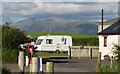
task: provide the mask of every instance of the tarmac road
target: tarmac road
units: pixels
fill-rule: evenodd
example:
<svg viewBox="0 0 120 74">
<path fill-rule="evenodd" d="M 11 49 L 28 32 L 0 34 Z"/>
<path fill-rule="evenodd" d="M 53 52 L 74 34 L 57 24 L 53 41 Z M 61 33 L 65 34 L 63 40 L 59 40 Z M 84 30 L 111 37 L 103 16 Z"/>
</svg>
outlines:
<svg viewBox="0 0 120 74">
<path fill-rule="evenodd" d="M 45 72 L 46 68 L 46 62 L 50 61 L 48 62 L 54 62 L 54 72 L 95 72 L 95 71 L 97 60 L 91 59 L 93 60 L 85 59 L 68 59 L 70 60 L 66 59 L 43 59 L 43 72 Z M 3 65 L 2 66 L 8 69 L 9 70 L 11 71 L 9 72 L 21 72 L 21 71 L 18 66 L 17 64 L 3 63 Z M 25 72 L 29 72 L 29 66 L 28 66 L 26 67 L 25 68 Z M 109 63 L 108 61 L 107 63 Z"/>
</svg>

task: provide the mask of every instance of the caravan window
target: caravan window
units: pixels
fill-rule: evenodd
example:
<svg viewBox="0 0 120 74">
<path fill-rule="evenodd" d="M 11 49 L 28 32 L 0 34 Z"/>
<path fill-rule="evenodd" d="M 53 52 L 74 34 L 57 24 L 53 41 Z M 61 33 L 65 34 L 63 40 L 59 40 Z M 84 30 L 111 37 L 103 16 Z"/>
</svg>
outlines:
<svg viewBox="0 0 120 74">
<path fill-rule="evenodd" d="M 66 43 L 66 38 L 62 38 L 62 41 L 65 45 Z"/>
<path fill-rule="evenodd" d="M 51 39 L 46 39 L 46 44 L 53 44 L 53 40 Z"/>
<path fill-rule="evenodd" d="M 62 42 L 64 42 L 64 38 L 62 38 Z"/>
<path fill-rule="evenodd" d="M 40 45 L 42 43 L 43 39 L 38 39 L 36 43 L 36 45 Z"/>
<path fill-rule="evenodd" d="M 65 45 L 66 43 L 66 37 L 64 43 Z"/>
</svg>

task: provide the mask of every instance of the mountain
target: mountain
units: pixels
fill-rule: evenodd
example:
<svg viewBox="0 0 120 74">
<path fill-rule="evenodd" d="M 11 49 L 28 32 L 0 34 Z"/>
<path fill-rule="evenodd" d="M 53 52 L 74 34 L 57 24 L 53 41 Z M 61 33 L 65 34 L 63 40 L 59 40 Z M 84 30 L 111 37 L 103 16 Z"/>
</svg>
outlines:
<svg viewBox="0 0 120 74">
<path fill-rule="evenodd" d="M 68 20 L 61 18 L 52 17 L 44 18 L 37 17 L 35 18 L 31 18 L 25 19 L 11 24 L 18 27 L 19 27 L 25 31 L 27 33 L 43 32 L 64 32 L 75 33 L 86 34 L 93 35 L 97 35 L 97 23 L 93 21 L 89 21 L 77 20 Z"/>
</svg>

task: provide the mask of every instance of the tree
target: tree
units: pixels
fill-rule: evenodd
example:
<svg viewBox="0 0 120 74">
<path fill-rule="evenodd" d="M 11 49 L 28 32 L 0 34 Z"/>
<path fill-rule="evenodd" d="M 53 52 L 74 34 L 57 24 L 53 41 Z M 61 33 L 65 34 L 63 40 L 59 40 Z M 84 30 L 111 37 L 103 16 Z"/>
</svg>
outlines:
<svg viewBox="0 0 120 74">
<path fill-rule="evenodd" d="M 18 28 L 14 27 L 10 27 L 6 22 L 4 25 L 3 23 L 2 30 L 2 46 L 3 48 L 12 49 L 16 49 L 19 45 L 20 44 L 25 42 L 26 38 L 26 37 L 23 31 L 22 31 Z"/>
</svg>

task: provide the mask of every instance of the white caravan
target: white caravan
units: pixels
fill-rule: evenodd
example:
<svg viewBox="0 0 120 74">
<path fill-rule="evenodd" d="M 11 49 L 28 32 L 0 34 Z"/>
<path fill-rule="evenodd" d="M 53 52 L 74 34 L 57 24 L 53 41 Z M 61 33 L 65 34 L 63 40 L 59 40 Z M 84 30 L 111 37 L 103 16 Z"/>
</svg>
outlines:
<svg viewBox="0 0 120 74">
<path fill-rule="evenodd" d="M 37 51 L 68 51 L 69 50 L 69 46 L 72 46 L 72 37 L 71 36 L 59 35 L 48 35 L 46 36 L 39 36 L 36 41 L 35 46 L 36 47 L 38 47 L 34 50 Z"/>
</svg>

